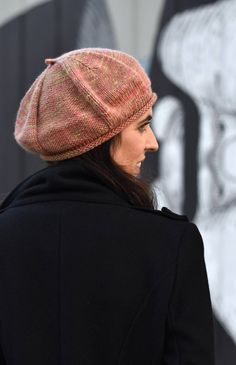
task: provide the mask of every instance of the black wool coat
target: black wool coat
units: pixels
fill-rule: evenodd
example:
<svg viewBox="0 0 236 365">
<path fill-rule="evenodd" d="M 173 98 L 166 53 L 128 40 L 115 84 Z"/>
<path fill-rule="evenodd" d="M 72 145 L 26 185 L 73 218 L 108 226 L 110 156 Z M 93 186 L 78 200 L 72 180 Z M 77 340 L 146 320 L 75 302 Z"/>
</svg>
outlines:
<svg viewBox="0 0 236 365">
<path fill-rule="evenodd" d="M 0 364 L 13 365 L 152 365 L 214 365 L 212 315 L 208 284 L 205 266 L 202 240 L 198 229 L 183 216 L 176 215 L 165 208 L 161 211 L 137 208 L 113 191 L 105 182 L 80 166 L 77 161 L 67 161 L 41 170 L 24 181 L 8 196 L 1 206 L 0 223 Z"/>
</svg>

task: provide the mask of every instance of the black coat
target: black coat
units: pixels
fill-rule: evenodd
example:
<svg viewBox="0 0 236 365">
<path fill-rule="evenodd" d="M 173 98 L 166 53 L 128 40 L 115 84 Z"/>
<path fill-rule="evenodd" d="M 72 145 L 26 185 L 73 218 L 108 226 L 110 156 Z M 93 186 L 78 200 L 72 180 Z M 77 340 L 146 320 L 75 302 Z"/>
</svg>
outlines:
<svg viewBox="0 0 236 365">
<path fill-rule="evenodd" d="M 203 245 L 198 229 L 183 216 L 176 215 L 165 208 L 161 211 L 135 208 L 108 187 L 103 180 L 81 168 L 76 161 L 68 161 L 56 166 L 52 166 L 40 171 L 24 181 L 8 197 L 2 205 L 0 217 L 0 364 L 15 365 L 132 365 L 214 365 L 212 317 L 211 306 L 203 253 Z"/>
</svg>

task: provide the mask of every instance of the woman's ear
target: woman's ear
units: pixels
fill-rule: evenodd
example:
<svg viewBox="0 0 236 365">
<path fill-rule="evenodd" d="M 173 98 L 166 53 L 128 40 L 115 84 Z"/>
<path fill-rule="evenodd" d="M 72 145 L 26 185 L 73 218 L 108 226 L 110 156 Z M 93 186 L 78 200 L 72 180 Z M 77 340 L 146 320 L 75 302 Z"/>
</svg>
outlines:
<svg viewBox="0 0 236 365">
<path fill-rule="evenodd" d="M 111 139 L 110 148 L 110 154 L 113 159 L 113 157 L 115 152 L 118 147 L 120 146 L 121 142 L 121 133 L 123 132 L 120 132 L 120 133 L 116 135 Z"/>
</svg>

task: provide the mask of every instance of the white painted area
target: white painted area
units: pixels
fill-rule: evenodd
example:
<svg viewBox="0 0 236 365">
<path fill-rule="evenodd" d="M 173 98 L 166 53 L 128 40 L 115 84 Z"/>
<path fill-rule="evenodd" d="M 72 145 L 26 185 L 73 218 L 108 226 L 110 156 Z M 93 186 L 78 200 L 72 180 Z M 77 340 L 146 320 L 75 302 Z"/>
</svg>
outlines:
<svg viewBox="0 0 236 365">
<path fill-rule="evenodd" d="M 155 105 L 152 121 L 153 129 L 157 138 L 161 143 L 159 172 L 160 176 L 153 184 L 157 196 L 159 209 L 163 206 L 166 206 L 177 213 L 182 214 L 182 210 L 184 197 L 184 118 L 183 109 L 180 101 L 172 96 L 167 96 L 161 100 Z"/>
<path fill-rule="evenodd" d="M 235 263 L 236 253 L 235 239 L 236 235 L 236 162 L 235 158 L 236 148 L 236 59 L 236 0 L 227 0 L 189 10 L 174 16 L 164 29 L 162 33 L 162 39 L 157 51 L 162 63 L 164 72 L 171 81 L 187 93 L 194 99 L 200 114 L 199 164 L 198 177 L 199 198 L 197 212 L 194 219 L 202 234 L 205 245 L 205 256 L 214 313 L 236 344 L 236 267 Z M 177 160 L 175 150 L 168 150 L 162 158 L 164 162 Z M 170 189 L 168 193 L 174 201 L 179 202 L 174 189 Z M 179 115 L 174 114 L 172 124 Z M 170 170 L 169 180 L 175 182 L 174 178 L 170 178 Z M 156 129 L 158 129 L 158 118 L 156 122 Z"/>
<path fill-rule="evenodd" d="M 194 10 L 185 11 L 184 13 L 175 15 L 169 23 L 162 34 L 162 41 L 159 48 L 159 51 L 165 73 L 170 79 L 197 99 L 205 100 L 215 106 L 223 112 L 236 112 L 236 62 L 234 62 L 236 53 L 236 40 L 235 36 L 236 28 L 236 0 L 219 1 L 214 5 L 209 4 L 198 8 Z"/>
<path fill-rule="evenodd" d="M 24 13 L 38 5 L 51 1 L 52 0 L 0 0 L 0 26 L 2 26 L 16 17 Z"/>
<path fill-rule="evenodd" d="M 151 55 L 157 30 L 161 16 L 163 7 L 165 0 L 106 0 L 109 12 L 112 19 L 112 23 L 115 31 L 118 48 L 123 51 L 131 54 L 135 57 L 142 61 L 149 59 Z"/>
</svg>

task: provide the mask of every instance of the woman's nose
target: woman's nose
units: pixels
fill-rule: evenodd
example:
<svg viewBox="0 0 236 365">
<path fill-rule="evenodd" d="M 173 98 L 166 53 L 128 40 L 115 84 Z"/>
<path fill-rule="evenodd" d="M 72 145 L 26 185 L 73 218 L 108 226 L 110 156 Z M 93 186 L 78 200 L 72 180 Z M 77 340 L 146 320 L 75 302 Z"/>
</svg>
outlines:
<svg viewBox="0 0 236 365">
<path fill-rule="evenodd" d="M 151 128 L 149 128 L 149 132 L 146 145 L 146 150 L 152 152 L 154 152 L 158 150 L 159 149 L 159 145 L 155 136 Z"/>
</svg>

